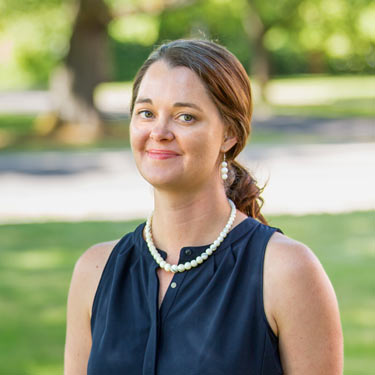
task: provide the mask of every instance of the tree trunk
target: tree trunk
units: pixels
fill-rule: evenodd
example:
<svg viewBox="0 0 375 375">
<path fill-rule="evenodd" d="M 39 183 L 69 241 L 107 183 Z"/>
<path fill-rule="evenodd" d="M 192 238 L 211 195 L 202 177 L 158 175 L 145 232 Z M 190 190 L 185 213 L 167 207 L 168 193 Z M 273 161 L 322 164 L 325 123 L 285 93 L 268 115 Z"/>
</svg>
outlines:
<svg viewBox="0 0 375 375">
<path fill-rule="evenodd" d="M 244 25 L 249 41 L 250 48 L 252 49 L 252 56 L 250 64 L 250 72 L 257 80 L 259 84 L 261 96 L 263 101 L 266 101 L 265 89 L 270 77 L 270 64 L 268 52 L 264 46 L 263 39 L 267 30 L 256 10 L 252 5 L 252 1 L 248 0 L 249 5 L 249 9 L 248 13 L 244 15 Z"/>
<path fill-rule="evenodd" d="M 93 92 L 96 86 L 100 83 L 109 79 L 110 63 L 110 57 L 107 33 L 107 27 L 111 19 L 110 11 L 103 0 L 79 0 L 79 6 L 73 29 L 68 53 L 62 65 L 56 71 L 51 80 L 51 91 L 53 103 L 57 111 L 55 132 L 60 136 L 70 141 L 83 142 L 89 142 L 97 138 L 102 133 L 102 124 L 100 116 L 94 104 Z"/>
<path fill-rule="evenodd" d="M 309 73 L 317 74 L 321 74 L 327 71 L 324 60 L 324 55 L 322 51 L 313 51 L 309 53 L 309 61 L 308 59 L 309 65 Z"/>
</svg>

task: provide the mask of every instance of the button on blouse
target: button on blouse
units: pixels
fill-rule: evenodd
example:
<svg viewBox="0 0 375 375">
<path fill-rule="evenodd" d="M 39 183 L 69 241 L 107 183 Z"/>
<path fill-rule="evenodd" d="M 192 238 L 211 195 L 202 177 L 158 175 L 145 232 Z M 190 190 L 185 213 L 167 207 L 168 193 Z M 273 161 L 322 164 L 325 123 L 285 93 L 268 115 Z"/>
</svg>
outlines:
<svg viewBox="0 0 375 375">
<path fill-rule="evenodd" d="M 185 255 L 189 256 L 189 254 L 190 256 L 192 252 L 191 249 L 186 249 L 185 251 Z"/>
</svg>

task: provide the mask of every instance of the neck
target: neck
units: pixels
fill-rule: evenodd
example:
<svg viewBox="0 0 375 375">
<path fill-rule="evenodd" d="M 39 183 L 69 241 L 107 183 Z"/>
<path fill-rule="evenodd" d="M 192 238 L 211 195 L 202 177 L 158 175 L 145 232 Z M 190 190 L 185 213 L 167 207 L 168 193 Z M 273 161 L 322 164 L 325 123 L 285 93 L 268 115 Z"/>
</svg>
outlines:
<svg viewBox="0 0 375 375">
<path fill-rule="evenodd" d="M 169 261 L 174 263 L 178 262 L 180 251 L 182 247 L 191 246 L 200 246 L 207 245 L 213 242 L 223 229 L 229 218 L 231 210 L 228 200 L 222 187 L 215 189 L 210 188 L 193 194 L 174 194 L 157 190 L 154 191 L 155 208 L 152 223 L 152 228 L 153 240 L 156 247 L 167 252 Z"/>
</svg>

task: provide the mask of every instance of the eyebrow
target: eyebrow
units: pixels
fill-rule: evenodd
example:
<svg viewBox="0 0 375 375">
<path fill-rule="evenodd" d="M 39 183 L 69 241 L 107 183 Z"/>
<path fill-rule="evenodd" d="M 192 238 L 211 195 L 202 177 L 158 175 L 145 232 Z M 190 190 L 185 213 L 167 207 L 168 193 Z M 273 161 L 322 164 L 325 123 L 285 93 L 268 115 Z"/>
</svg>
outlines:
<svg viewBox="0 0 375 375">
<path fill-rule="evenodd" d="M 193 103 L 185 102 L 177 102 L 173 104 L 173 107 L 188 107 L 196 109 L 202 112 L 204 111 L 197 105 Z M 140 97 L 142 98 L 137 99 L 135 103 L 135 104 L 142 103 L 146 103 L 153 104 L 152 100 L 149 98 L 144 98 Z"/>
<path fill-rule="evenodd" d="M 173 107 L 188 107 L 196 109 L 202 112 L 204 111 L 197 105 L 193 103 L 183 102 L 176 102 L 178 103 L 174 103 Z"/>
<path fill-rule="evenodd" d="M 147 103 L 152 104 L 152 100 L 148 98 L 144 98 L 140 97 L 142 98 L 137 99 L 135 103 L 135 104 L 142 103 Z"/>
</svg>

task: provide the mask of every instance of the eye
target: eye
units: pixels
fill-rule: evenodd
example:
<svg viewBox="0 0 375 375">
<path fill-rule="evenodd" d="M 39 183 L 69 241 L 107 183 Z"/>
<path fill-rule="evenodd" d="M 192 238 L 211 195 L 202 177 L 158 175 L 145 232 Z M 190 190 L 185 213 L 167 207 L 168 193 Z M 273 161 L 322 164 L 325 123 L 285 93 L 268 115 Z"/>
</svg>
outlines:
<svg viewBox="0 0 375 375">
<path fill-rule="evenodd" d="M 153 113 L 151 111 L 147 110 L 142 110 L 138 112 L 138 114 L 141 118 L 145 119 L 149 119 L 153 118 Z"/>
<path fill-rule="evenodd" d="M 183 122 L 190 123 L 194 121 L 195 119 L 195 117 L 190 114 L 183 114 L 178 117 L 178 118 L 182 120 Z"/>
</svg>

